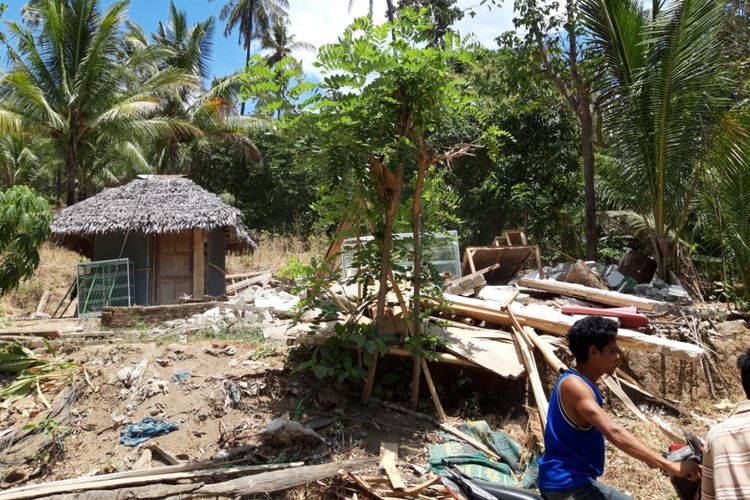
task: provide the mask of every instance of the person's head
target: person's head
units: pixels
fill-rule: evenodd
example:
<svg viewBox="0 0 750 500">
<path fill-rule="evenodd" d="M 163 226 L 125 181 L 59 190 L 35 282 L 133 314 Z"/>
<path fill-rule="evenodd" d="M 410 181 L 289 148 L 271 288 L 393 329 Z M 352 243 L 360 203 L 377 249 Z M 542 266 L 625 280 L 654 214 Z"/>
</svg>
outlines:
<svg viewBox="0 0 750 500">
<path fill-rule="evenodd" d="M 619 349 L 616 342 L 618 325 L 614 320 L 596 316 L 590 316 L 575 322 L 571 327 L 567 336 L 569 347 L 575 357 L 577 365 L 587 364 L 595 367 L 603 373 L 613 374 L 619 358 Z"/>
<path fill-rule="evenodd" d="M 745 393 L 748 399 L 750 399 L 750 347 L 744 353 L 739 356 L 737 363 L 737 365 L 740 371 L 742 385 Z"/>
</svg>

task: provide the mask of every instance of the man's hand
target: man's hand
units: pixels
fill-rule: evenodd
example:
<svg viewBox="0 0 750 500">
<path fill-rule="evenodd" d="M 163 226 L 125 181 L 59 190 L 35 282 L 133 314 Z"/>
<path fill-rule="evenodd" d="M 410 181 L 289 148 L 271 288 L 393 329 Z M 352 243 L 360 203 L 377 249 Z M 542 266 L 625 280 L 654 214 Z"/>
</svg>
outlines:
<svg viewBox="0 0 750 500">
<path fill-rule="evenodd" d="M 670 474 L 677 477 L 682 477 L 692 481 L 697 481 L 701 478 L 700 467 L 694 460 L 686 460 L 681 462 L 673 462 L 668 472 Z"/>
</svg>

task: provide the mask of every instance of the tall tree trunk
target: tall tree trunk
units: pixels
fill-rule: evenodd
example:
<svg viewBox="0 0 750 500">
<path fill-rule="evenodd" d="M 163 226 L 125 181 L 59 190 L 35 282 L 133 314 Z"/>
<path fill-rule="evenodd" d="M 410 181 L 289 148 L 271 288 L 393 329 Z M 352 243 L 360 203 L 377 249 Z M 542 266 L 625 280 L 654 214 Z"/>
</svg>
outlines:
<svg viewBox="0 0 750 500">
<path fill-rule="evenodd" d="M 167 173 L 172 174 L 177 174 L 177 157 L 178 153 L 177 148 L 177 140 L 173 139 L 170 139 L 169 148 L 169 164 Z"/>
<path fill-rule="evenodd" d="M 246 50 L 246 57 L 245 66 L 246 68 L 249 62 L 251 50 L 251 46 L 250 48 L 251 42 L 249 38 L 248 40 Z M 243 101 L 241 104 L 240 116 L 244 116 L 245 114 L 246 101 Z"/>
<path fill-rule="evenodd" d="M 657 264 L 657 276 L 667 283 L 672 283 L 670 272 L 676 259 L 676 242 L 665 235 L 661 236 L 657 235 L 651 240 L 654 247 L 655 257 Z"/>
<path fill-rule="evenodd" d="M 597 260 L 597 231 L 595 185 L 595 164 L 593 146 L 593 124 L 590 106 L 586 103 L 582 104 L 580 112 L 581 138 L 581 147 L 583 163 L 585 206 L 586 250 L 586 256 L 588 260 Z"/>
<path fill-rule="evenodd" d="M 251 54 L 251 44 L 253 36 L 253 21 L 255 0 L 251 0 L 249 8 L 248 31 L 244 34 L 246 43 L 246 52 L 245 69 L 249 62 Z M 240 116 L 244 116 L 245 114 L 246 101 L 243 101 L 241 105 Z"/>
<path fill-rule="evenodd" d="M 76 182 L 78 170 L 77 145 L 74 141 L 70 141 L 66 153 L 65 176 L 66 198 L 67 207 L 76 203 Z"/>
</svg>

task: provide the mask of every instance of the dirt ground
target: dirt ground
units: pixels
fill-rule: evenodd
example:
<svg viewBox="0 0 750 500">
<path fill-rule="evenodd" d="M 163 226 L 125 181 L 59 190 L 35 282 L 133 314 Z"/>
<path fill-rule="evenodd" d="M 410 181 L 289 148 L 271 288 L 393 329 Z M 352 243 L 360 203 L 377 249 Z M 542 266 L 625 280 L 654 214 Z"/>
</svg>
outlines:
<svg viewBox="0 0 750 500">
<path fill-rule="evenodd" d="M 136 330 L 92 339 L 74 338 L 53 342 L 60 356 L 76 365 L 77 379 L 85 384 L 83 396 L 75 403 L 70 423 L 56 432 L 64 432 L 63 447 L 49 466 L 42 467 L 37 449 L 29 449 L 26 471 L 38 473 L 28 482 L 39 482 L 132 469 L 141 455 L 145 446 L 129 447 L 117 442 L 124 427 L 145 417 L 163 417 L 178 424 L 178 430 L 151 440 L 180 461 L 195 461 L 225 456 L 227 451 L 241 446 L 250 463 L 306 461 L 311 463 L 378 455 L 380 442 L 399 442 L 401 463 L 425 465 L 428 445 L 441 439 L 437 425 L 389 408 L 375 401 L 362 405 L 358 388 L 319 381 L 309 372 L 295 372 L 295 367 L 310 354 L 308 349 L 286 345 L 283 324 L 278 324 L 268 340 L 259 332 L 238 338 L 204 335 L 181 337 L 143 326 Z M 715 397 L 710 394 L 700 366 L 667 359 L 663 368 L 660 355 L 627 352 L 627 369 L 650 391 L 677 401 L 681 415 L 630 394 L 642 410 L 665 421 L 679 435 L 685 430 L 704 437 L 710 426 L 726 418 L 742 396 L 735 365 L 737 354 L 750 344 L 750 330 L 744 321 L 717 323 L 718 334 L 712 338 L 719 366 L 727 384 Z M 469 420 L 486 420 L 494 430 L 504 431 L 522 444 L 529 444 L 528 407 L 533 405 L 525 380 L 510 382 L 475 370 L 435 364 L 431 370 L 450 423 L 456 425 Z M 44 289 L 53 292 L 46 313 L 57 306 L 73 276 L 77 255 L 45 247 L 38 274 L 16 292 L 0 300 L 0 326 L 26 326 L 30 322 L 11 319 L 33 312 Z M 667 478 L 609 445 L 604 481 L 638 499 L 676 498 Z M 285 415 L 315 429 L 323 440 L 280 445 L 264 441 L 261 432 L 271 420 Z M 44 404 L 36 394 L 7 405 L 0 404 L 0 436 L 8 430 L 38 423 Z M 637 420 L 622 404 L 604 391 L 608 412 L 655 450 L 663 451 L 671 443 L 652 425 Z M 388 371 L 403 372 L 403 384 L 375 388 L 377 397 L 403 404 L 408 400 L 411 361 L 387 357 L 380 365 L 378 380 Z M 277 242 L 279 250 L 275 255 L 235 258 L 229 262 L 232 271 L 275 268 L 282 248 L 290 249 L 304 262 L 309 248 L 297 242 Z M 278 494 L 273 498 L 352 498 L 353 492 L 346 483 L 329 481 Z M 133 368 L 145 360 L 146 368 L 140 379 L 129 388 L 117 377 L 122 368 Z M 97 320 L 60 322 L 62 330 L 102 331 Z M 428 391 L 422 387 L 420 411 L 434 414 Z M 233 384 L 240 390 L 239 404 L 227 399 L 228 389 Z M 549 390 L 555 378 L 538 359 Z M 149 387 L 166 388 L 149 395 L 139 392 L 151 378 Z M 187 371 L 190 375 L 183 384 L 175 382 L 174 373 Z M 165 465 L 157 453 L 146 466 Z M 401 472 L 408 478 L 413 469 L 401 466 Z M 679 372 L 684 372 L 684 383 L 681 391 Z M 11 379 L 0 377 L 0 388 Z M 44 353 L 44 346 L 39 345 L 35 352 Z"/>
<path fill-rule="evenodd" d="M 247 342 L 190 338 L 181 342 L 171 336 L 148 342 L 149 332 L 143 332 L 139 339 L 94 345 L 80 342 L 62 347 L 65 358 L 85 369 L 88 388 L 75 407 L 76 416 L 64 441 L 64 454 L 35 481 L 46 481 L 130 469 L 144 450 L 117 443 L 124 425 L 147 416 L 164 417 L 179 424 L 179 430 L 151 440 L 180 460 L 205 460 L 237 446 L 249 446 L 251 460 L 260 463 L 306 460 L 321 461 L 378 454 L 380 441 L 399 441 L 402 462 L 424 465 L 427 457 L 426 446 L 440 438 L 436 425 L 374 403 L 361 405 L 356 391 L 317 381 L 309 372 L 295 373 L 293 369 L 305 353 L 277 338 Z M 504 386 L 503 380 L 488 381 L 483 375 L 484 383 L 478 385 L 479 394 L 443 399 L 453 425 L 468 419 L 485 419 L 496 430 L 503 430 L 524 444 L 527 419 L 522 397 L 514 402 L 488 397 L 493 389 Z M 697 376 L 692 400 L 687 389 L 680 406 L 685 412 L 677 416 L 657 406 L 642 406 L 650 413 L 660 415 L 675 431 L 685 430 L 703 436 L 711 425 L 726 418 L 741 395 L 738 383 L 732 384 L 724 400 L 706 399 L 701 376 Z M 608 457 L 604 481 L 640 499 L 674 498 L 668 479 L 608 445 Z M 272 419 L 285 415 L 315 428 L 324 441 L 281 446 L 264 442 L 259 433 Z M 739 348 L 750 344 L 750 330 L 740 323 L 728 324 L 725 335 L 716 339 L 727 380 L 736 380 L 735 358 Z M 655 449 L 664 450 L 670 444 L 655 427 L 636 420 L 618 402 L 608 401 L 608 408 L 622 424 Z M 22 426 L 35 421 L 38 398 L 29 396 L 0 411 L 0 429 Z M 660 381 L 650 376 L 648 366 L 661 363 L 658 355 L 629 355 L 629 366 L 638 368 L 648 389 L 658 392 Z M 148 364 L 139 383 L 128 390 L 116 375 L 122 368 L 135 366 L 143 360 Z M 136 392 L 150 378 L 166 381 L 166 391 L 147 397 Z M 231 381 L 242 389 L 238 407 L 227 406 L 225 386 Z M 435 378 L 444 397 L 452 391 L 439 367 Z M 314 496 L 345 492 L 341 484 L 329 490 L 317 487 Z M 181 370 L 191 373 L 185 382 L 177 385 L 172 376 Z M 280 498 L 312 495 L 309 489 L 279 494 Z M 472 376 L 470 369 L 447 375 L 454 381 Z M 422 394 L 421 410 L 431 412 L 429 394 Z M 405 388 L 401 393 L 389 394 L 391 398 L 402 402 L 409 394 Z M 156 455 L 150 465 L 164 465 Z M 388 369 L 403 369 L 386 363 Z M 677 381 L 669 380 L 672 391 Z"/>
</svg>

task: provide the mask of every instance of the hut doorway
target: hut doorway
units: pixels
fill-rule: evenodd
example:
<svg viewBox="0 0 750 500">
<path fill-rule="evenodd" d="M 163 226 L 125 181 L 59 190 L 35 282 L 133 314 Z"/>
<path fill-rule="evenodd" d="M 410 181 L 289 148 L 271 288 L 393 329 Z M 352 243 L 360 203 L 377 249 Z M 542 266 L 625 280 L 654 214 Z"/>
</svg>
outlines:
<svg viewBox="0 0 750 500">
<path fill-rule="evenodd" d="M 156 239 L 156 275 L 155 292 L 156 304 L 173 304 L 178 302 L 178 298 L 184 295 L 192 295 L 193 289 L 192 269 L 193 257 L 193 234 L 191 230 L 178 233 L 170 233 L 159 235 Z"/>
</svg>

